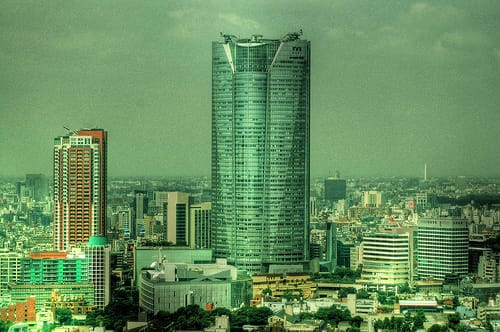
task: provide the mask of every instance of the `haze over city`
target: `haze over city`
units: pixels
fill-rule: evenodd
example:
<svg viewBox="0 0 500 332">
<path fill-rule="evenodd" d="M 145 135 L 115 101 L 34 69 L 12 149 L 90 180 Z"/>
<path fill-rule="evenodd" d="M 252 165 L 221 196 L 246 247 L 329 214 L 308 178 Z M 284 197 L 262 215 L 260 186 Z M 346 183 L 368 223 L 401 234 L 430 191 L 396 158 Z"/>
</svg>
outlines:
<svg viewBox="0 0 500 332">
<path fill-rule="evenodd" d="M 500 47 L 498 36 L 500 29 L 500 4 L 493 1 L 396 2 L 374 1 L 317 1 L 127 1 L 113 2 L 91 1 L 5 1 L 0 4 L 0 152 L 0 175 L 23 175 L 27 173 L 51 173 L 53 138 L 68 132 L 64 129 L 103 128 L 109 132 L 109 176 L 209 175 L 210 170 L 211 104 L 211 41 L 220 39 L 220 32 L 246 37 L 256 33 L 268 38 L 279 38 L 289 32 L 303 30 L 303 37 L 311 42 L 311 175 L 329 175 L 338 170 L 345 176 L 403 175 L 423 177 L 423 165 L 427 163 L 429 176 L 463 175 L 480 176 L 499 176 L 500 155 L 498 150 L 500 114 Z"/>
</svg>

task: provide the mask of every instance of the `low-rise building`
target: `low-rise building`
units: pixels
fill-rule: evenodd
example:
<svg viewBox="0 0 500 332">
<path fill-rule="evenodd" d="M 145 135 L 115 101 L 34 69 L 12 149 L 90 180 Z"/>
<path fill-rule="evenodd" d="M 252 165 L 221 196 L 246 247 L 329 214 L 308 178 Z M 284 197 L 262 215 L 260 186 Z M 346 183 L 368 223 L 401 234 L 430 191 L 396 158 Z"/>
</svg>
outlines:
<svg viewBox="0 0 500 332">
<path fill-rule="evenodd" d="M 326 324 L 323 320 L 316 320 L 312 319 L 301 321 L 299 321 L 295 316 L 291 316 L 282 311 L 270 317 L 268 321 L 270 331 L 275 332 L 311 332 L 316 331 L 323 330 Z"/>
<path fill-rule="evenodd" d="M 9 304 L 7 308 L 0 308 L 0 319 L 4 322 L 8 321 L 17 323 L 29 321 L 30 322 L 36 321 L 36 301 L 35 297 L 31 296 L 24 301 L 21 301 Z"/>
<path fill-rule="evenodd" d="M 110 290 L 109 286 L 110 278 L 110 249 L 104 237 L 91 236 L 88 244 L 80 247 L 74 247 L 68 252 L 63 251 L 41 252 L 31 252 L 28 257 L 22 258 L 20 262 L 20 274 L 15 283 L 9 284 L 12 299 L 18 301 L 30 295 L 38 295 L 37 309 L 42 309 L 45 301 L 51 298 L 51 294 L 54 289 L 59 290 L 67 298 L 81 297 L 90 304 L 102 309 L 110 302 Z M 90 299 L 87 294 L 90 289 L 94 292 Z"/>
<path fill-rule="evenodd" d="M 211 249 L 194 249 L 186 247 L 177 247 L 175 246 L 163 248 L 155 247 L 147 247 L 128 245 L 129 257 L 133 257 L 134 267 L 134 272 L 133 279 L 134 285 L 139 285 L 138 282 L 142 269 L 149 267 L 161 258 L 169 262 L 192 264 L 204 264 L 212 262 L 212 258 L 213 254 Z"/>
<path fill-rule="evenodd" d="M 491 251 L 492 250 L 488 250 L 483 252 L 482 256 L 480 256 L 478 266 L 478 277 L 485 282 L 498 282 L 500 279 L 500 253 Z"/>
<path fill-rule="evenodd" d="M 422 310 L 426 312 L 437 312 L 442 311 L 442 308 L 438 306 L 438 304 L 436 300 L 400 300 L 399 302 L 400 312 L 403 313 L 406 311 L 417 311 Z"/>
<path fill-rule="evenodd" d="M 355 314 L 374 314 L 376 311 L 376 304 L 375 300 L 371 299 L 356 299 L 355 306 Z"/>
<path fill-rule="evenodd" d="M 139 304 L 143 311 L 155 314 L 159 311 L 175 312 L 179 308 L 194 304 L 210 309 L 219 307 L 230 308 L 238 307 L 243 304 L 248 304 L 251 296 L 251 284 L 249 278 L 239 278 L 236 267 L 228 265 L 226 259 L 218 259 L 216 263 L 202 264 L 168 263 L 161 258 L 159 262 L 155 262 L 148 268 L 143 270 L 139 282 Z"/>
<path fill-rule="evenodd" d="M 60 290 L 53 290 L 51 294 L 50 300 L 45 303 L 46 310 L 50 310 L 55 314 L 55 309 L 62 308 L 69 309 L 73 315 L 85 315 L 89 312 L 94 310 L 97 306 L 91 304 L 86 301 L 84 297 L 80 296 L 72 297 L 67 297 L 61 294 Z"/>
<path fill-rule="evenodd" d="M 496 294 L 496 298 L 490 297 L 490 298 L 487 303 L 480 303 L 477 308 L 477 318 L 482 321 L 481 322 L 485 323 L 488 321 L 496 319 L 500 316 L 500 294 Z"/>
<path fill-rule="evenodd" d="M 204 329 L 204 332 L 229 332 L 230 328 L 229 317 L 225 315 L 223 315 L 215 318 L 215 322 L 213 326 Z"/>
<path fill-rule="evenodd" d="M 312 279 L 309 273 L 303 272 L 292 272 L 290 273 L 260 274 L 255 274 L 252 276 L 253 288 L 253 298 L 256 299 L 264 293 L 270 291 L 273 298 L 292 297 L 306 299 L 313 297 L 317 288 L 317 284 Z"/>
<path fill-rule="evenodd" d="M 80 284 L 75 283 L 61 284 L 52 283 L 54 284 L 41 284 L 36 286 L 28 284 L 26 285 L 10 284 L 11 297 L 13 302 L 21 302 L 25 300 L 27 296 L 33 296 L 38 299 L 41 299 L 36 303 L 37 311 L 42 310 L 44 305 L 44 299 L 49 299 L 54 289 L 56 289 L 69 298 L 83 298 L 88 303 L 94 303 L 94 285 L 90 283 Z"/>
</svg>

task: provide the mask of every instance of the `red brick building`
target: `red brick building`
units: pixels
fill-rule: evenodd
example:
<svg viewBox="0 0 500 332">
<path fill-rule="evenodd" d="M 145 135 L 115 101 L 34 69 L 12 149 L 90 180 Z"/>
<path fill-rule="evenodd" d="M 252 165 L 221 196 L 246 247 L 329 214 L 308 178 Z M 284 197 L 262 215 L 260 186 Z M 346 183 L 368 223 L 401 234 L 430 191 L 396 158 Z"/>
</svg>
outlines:
<svg viewBox="0 0 500 332">
<path fill-rule="evenodd" d="M 28 297 L 25 302 L 18 302 L 13 304 L 9 304 L 7 308 L 0 308 L 0 319 L 4 322 L 8 321 L 18 323 L 26 321 L 36 321 L 36 301 L 35 297 Z"/>
</svg>

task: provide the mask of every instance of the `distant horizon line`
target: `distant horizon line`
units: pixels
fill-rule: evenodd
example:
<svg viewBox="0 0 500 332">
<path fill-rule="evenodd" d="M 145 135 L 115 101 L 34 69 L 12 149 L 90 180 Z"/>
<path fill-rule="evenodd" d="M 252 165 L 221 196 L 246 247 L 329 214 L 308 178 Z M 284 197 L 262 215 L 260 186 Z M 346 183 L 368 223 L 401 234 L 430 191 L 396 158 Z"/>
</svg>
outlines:
<svg viewBox="0 0 500 332">
<path fill-rule="evenodd" d="M 374 174 L 370 175 L 358 175 L 348 174 L 337 178 L 341 179 L 364 178 L 399 178 L 418 179 L 429 182 L 433 179 L 454 178 L 473 178 L 500 179 L 500 175 L 446 175 L 427 176 L 426 181 L 423 176 L 403 175 L 378 175 Z M 167 175 L 141 175 L 137 174 L 131 175 L 111 175 L 108 173 L 107 177 L 110 178 L 179 178 L 202 177 L 206 177 L 210 178 L 211 174 L 197 174 L 187 175 L 185 174 L 181 175 L 177 174 Z M 52 174 L 48 175 L 40 172 L 29 172 L 22 175 L 0 174 L 0 178 L 23 178 L 27 175 L 36 174 L 40 174 L 52 178 Z M 335 178 L 335 176 L 331 174 L 326 175 L 322 174 L 315 174 L 310 176 L 311 179 L 316 178 Z"/>
</svg>

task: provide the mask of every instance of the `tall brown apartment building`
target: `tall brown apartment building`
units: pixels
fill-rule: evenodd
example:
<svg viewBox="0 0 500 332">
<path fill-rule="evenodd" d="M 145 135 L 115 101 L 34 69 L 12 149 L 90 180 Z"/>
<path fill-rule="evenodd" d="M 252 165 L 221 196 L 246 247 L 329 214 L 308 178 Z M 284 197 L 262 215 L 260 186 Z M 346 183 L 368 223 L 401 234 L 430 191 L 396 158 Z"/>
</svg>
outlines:
<svg viewBox="0 0 500 332">
<path fill-rule="evenodd" d="M 53 245 L 55 250 L 67 250 L 73 246 L 88 243 L 90 236 L 106 236 L 106 197 L 107 163 L 107 132 L 102 129 L 82 129 L 71 133 L 66 136 L 55 137 L 54 143 L 53 220 Z"/>
</svg>

